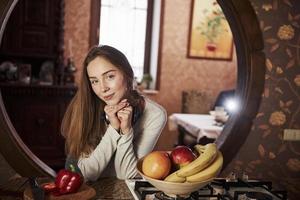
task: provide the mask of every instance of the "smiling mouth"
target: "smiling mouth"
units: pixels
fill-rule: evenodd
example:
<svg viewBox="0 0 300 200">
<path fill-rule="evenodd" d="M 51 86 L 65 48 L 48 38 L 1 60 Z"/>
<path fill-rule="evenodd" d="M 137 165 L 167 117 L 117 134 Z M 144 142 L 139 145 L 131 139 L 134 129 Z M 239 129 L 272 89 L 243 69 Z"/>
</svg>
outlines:
<svg viewBox="0 0 300 200">
<path fill-rule="evenodd" d="M 103 99 L 107 101 L 108 100 L 112 99 L 112 98 L 114 94 L 110 94 L 112 95 L 104 96 Z"/>
</svg>

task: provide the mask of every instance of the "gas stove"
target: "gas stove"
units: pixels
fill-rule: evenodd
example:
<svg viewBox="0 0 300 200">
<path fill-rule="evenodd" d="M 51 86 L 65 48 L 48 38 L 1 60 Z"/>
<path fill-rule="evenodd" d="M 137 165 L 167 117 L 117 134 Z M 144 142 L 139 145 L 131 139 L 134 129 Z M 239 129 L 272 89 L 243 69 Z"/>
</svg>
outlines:
<svg viewBox="0 0 300 200">
<path fill-rule="evenodd" d="M 278 191 L 272 189 L 272 183 L 268 181 L 250 180 L 244 180 L 240 179 L 232 180 L 218 178 L 215 179 L 209 184 L 195 192 L 191 193 L 189 197 L 170 197 L 165 194 L 154 187 L 148 182 L 142 179 L 126 180 L 127 185 L 135 199 L 136 200 L 200 200 L 287 200 L 287 191 Z"/>
</svg>

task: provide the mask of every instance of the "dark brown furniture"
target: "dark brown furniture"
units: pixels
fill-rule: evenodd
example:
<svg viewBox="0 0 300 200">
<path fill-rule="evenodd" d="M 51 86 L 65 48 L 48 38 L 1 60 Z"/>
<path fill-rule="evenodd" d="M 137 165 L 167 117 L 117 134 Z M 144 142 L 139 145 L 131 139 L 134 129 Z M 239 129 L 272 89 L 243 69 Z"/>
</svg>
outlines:
<svg viewBox="0 0 300 200">
<path fill-rule="evenodd" d="M 3 42 L 1 46 L 1 54 L 8 57 L 33 58 L 31 57 L 40 58 L 55 58 L 57 55 L 57 47 L 59 34 L 59 5 L 60 5 L 58 0 L 45 0 L 41 1 L 37 0 L 22 0 L 17 3 L 15 8 L 8 22 L 8 25 L 4 33 Z"/>
<path fill-rule="evenodd" d="M 59 169 L 64 167 L 65 158 L 64 147 L 64 140 L 60 133 L 60 126 L 62 118 L 69 103 L 76 91 L 75 86 L 44 86 L 38 85 L 4 84 L 0 84 L 3 101 L 9 117 L 16 130 L 23 141 L 35 155 L 39 157 L 43 161 L 54 169 Z"/>
<path fill-rule="evenodd" d="M 11 121 L 14 128 L 22 140 L 35 155 L 56 171 L 64 166 L 65 159 L 64 150 L 64 141 L 60 133 L 60 126 L 63 115 L 68 104 L 75 93 L 76 89 L 74 86 L 62 86 L 63 72 L 62 56 L 63 32 L 63 1 L 57 0 L 19 0 L 9 18 L 7 27 L 4 31 L 0 49 L 0 63 L 7 61 L 14 63 L 19 69 L 25 64 L 30 66 L 31 76 L 31 83 L 38 83 L 41 81 L 40 72 L 41 67 L 46 62 L 52 63 L 53 69 L 47 72 L 52 78 L 54 85 L 49 86 L 34 84 L 20 84 L 21 77 L 19 72 L 16 80 L 2 77 L 0 87 L 7 113 Z"/>
<path fill-rule="evenodd" d="M 0 64 L 5 61 L 9 61 L 14 63 L 18 66 L 25 64 L 29 64 L 31 67 L 32 78 L 38 79 L 41 66 L 46 60 L 56 64 L 55 71 L 58 71 L 58 67 L 62 67 L 59 63 L 59 56 L 64 54 L 60 51 L 63 32 L 62 28 L 63 24 L 61 20 L 62 10 L 62 6 L 59 0 L 45 0 L 41 1 L 37 0 L 21 0 L 18 1 L 14 10 L 13 11 L 3 35 L 3 39 L 0 48 Z"/>
</svg>

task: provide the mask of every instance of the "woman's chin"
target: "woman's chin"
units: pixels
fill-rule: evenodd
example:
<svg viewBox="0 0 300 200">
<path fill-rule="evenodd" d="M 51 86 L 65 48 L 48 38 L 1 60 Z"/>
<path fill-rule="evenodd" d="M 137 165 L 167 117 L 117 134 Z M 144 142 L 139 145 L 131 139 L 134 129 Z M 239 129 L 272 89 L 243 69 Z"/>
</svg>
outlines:
<svg viewBox="0 0 300 200">
<path fill-rule="evenodd" d="M 106 105 L 110 106 L 115 105 L 110 101 L 104 101 Z"/>
<path fill-rule="evenodd" d="M 118 101 L 113 99 L 111 100 L 106 100 L 104 101 L 107 105 L 112 106 L 112 105 L 116 105 L 120 102 Z"/>
</svg>

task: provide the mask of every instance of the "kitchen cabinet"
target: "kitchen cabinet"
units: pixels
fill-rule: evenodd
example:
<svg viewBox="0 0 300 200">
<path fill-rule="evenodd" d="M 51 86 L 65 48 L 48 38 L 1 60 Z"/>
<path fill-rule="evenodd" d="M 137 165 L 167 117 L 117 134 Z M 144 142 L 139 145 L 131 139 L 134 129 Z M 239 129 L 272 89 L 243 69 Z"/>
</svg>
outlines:
<svg viewBox="0 0 300 200">
<path fill-rule="evenodd" d="M 13 63 L 18 67 L 25 64 L 30 66 L 32 75 L 35 78 L 39 78 L 39 73 L 42 65 L 46 62 L 52 62 L 56 67 L 55 72 L 60 70 L 57 68 L 63 65 L 59 59 L 63 52 L 62 48 L 63 44 L 63 3 L 58 0 L 19 0 L 11 14 L 4 32 L 0 48 L 0 64 L 6 61 Z"/>
<path fill-rule="evenodd" d="M 54 169 L 57 170 L 64 167 L 65 160 L 64 145 L 64 139 L 60 133 L 60 124 L 66 109 L 70 101 L 76 93 L 76 86 L 48 86 L 36 85 L 14 84 L 0 84 L 3 101 L 9 117 L 14 127 L 21 138 L 31 151 L 47 164 Z"/>
<path fill-rule="evenodd" d="M 6 28 L 4 33 L 3 42 L 0 53 L 8 56 L 19 57 L 32 57 L 55 58 L 57 55 L 57 47 L 59 34 L 59 23 L 60 5 L 58 0 L 45 0 L 41 1 L 37 0 L 20 0 L 17 4 L 10 17 Z"/>
</svg>

